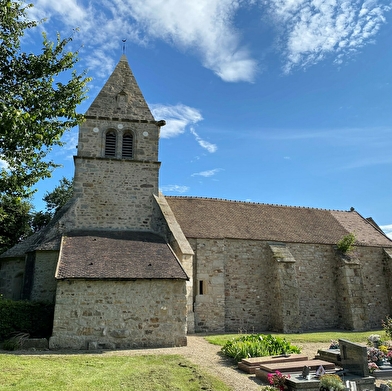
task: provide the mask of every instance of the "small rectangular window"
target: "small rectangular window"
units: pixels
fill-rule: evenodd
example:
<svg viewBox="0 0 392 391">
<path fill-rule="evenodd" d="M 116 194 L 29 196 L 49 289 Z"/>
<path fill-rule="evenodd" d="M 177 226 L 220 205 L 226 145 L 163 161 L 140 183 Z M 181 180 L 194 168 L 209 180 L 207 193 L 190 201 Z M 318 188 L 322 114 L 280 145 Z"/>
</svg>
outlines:
<svg viewBox="0 0 392 391">
<path fill-rule="evenodd" d="M 204 286 L 204 282 L 205 281 L 201 280 L 199 282 L 199 295 L 203 295 L 205 292 Z"/>
</svg>

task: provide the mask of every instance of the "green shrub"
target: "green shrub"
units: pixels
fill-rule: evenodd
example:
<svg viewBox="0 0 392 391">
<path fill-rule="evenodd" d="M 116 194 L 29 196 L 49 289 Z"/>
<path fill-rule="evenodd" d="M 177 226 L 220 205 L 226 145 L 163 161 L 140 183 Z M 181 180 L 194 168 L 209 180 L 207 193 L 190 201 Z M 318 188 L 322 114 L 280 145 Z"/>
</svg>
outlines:
<svg viewBox="0 0 392 391">
<path fill-rule="evenodd" d="M 351 251 L 353 248 L 354 244 L 356 240 L 355 236 L 353 233 L 349 233 L 349 234 L 345 236 L 337 243 L 337 247 L 339 251 L 340 251 L 344 254 Z"/>
<path fill-rule="evenodd" d="M 28 334 L 32 337 L 49 337 L 51 334 L 53 325 L 54 305 L 50 303 L 23 301 L 15 301 L 7 299 L 0 299 L 0 341 L 10 338 L 13 334 L 22 332 Z"/>
<path fill-rule="evenodd" d="M 382 320 L 382 326 L 385 332 L 386 336 L 390 339 L 392 339 L 392 318 L 388 316 L 387 315 L 385 320 Z"/>
<path fill-rule="evenodd" d="M 260 334 L 252 334 L 238 337 L 226 342 L 222 349 L 223 354 L 234 359 L 234 360 L 239 361 L 244 358 L 270 356 L 295 353 L 301 353 L 300 348 L 291 344 L 283 338 Z"/>
</svg>

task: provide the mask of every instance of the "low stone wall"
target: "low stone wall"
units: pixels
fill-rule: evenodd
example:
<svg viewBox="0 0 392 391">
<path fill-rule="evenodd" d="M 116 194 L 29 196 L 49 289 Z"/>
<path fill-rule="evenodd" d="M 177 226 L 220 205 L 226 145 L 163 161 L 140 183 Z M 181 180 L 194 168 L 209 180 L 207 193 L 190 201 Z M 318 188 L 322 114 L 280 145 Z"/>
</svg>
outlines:
<svg viewBox="0 0 392 391">
<path fill-rule="evenodd" d="M 100 281 L 76 280 L 58 281 L 53 332 L 49 345 L 50 349 L 80 349 L 161 347 L 182 346 L 186 345 L 186 290 L 185 281 L 175 280 Z"/>
</svg>

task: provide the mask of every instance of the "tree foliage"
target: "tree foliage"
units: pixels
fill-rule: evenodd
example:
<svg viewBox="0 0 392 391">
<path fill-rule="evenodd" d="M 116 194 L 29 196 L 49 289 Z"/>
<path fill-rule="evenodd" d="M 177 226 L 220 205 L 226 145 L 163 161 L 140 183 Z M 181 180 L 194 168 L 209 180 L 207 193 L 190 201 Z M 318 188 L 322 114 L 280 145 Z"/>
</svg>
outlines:
<svg viewBox="0 0 392 391">
<path fill-rule="evenodd" d="M 71 199 L 73 194 L 73 180 L 69 180 L 64 177 L 60 180 L 60 184 L 51 192 L 47 192 L 43 198 L 46 203 L 46 208 L 48 212 L 54 214 L 61 209 L 61 207 L 65 205 L 67 201 Z"/>
<path fill-rule="evenodd" d="M 65 131 L 79 124 L 83 119 L 82 115 L 76 113 L 76 108 L 85 97 L 87 78 L 85 72 L 79 74 L 73 69 L 78 59 L 78 52 L 66 51 L 66 46 L 72 41 L 72 37 L 63 39 L 58 34 L 56 42 L 49 41 L 44 33 L 42 52 L 38 54 L 22 52 L 21 39 L 26 31 L 38 26 L 40 22 L 27 20 L 27 11 L 32 5 L 27 5 L 21 1 L 0 0 L 0 159 L 7 164 L 0 171 L 0 194 L 6 193 L 21 196 L 26 196 L 32 193 L 31 187 L 42 178 L 48 177 L 57 164 L 44 159 L 53 146 L 62 145 L 61 137 Z"/>
<path fill-rule="evenodd" d="M 31 217 L 30 212 L 31 208 L 31 204 L 18 197 L 7 195 L 2 195 L 0 198 L 0 254 L 12 247 L 31 234 L 32 230 L 30 226 L 30 221 Z"/>
<path fill-rule="evenodd" d="M 31 234 L 38 231 L 46 226 L 50 221 L 58 210 L 72 197 L 73 191 L 73 181 L 63 177 L 60 181 L 59 185 L 51 192 L 47 192 L 43 198 L 46 203 L 46 210 L 42 211 L 34 212 L 33 207 L 30 202 L 25 201 L 20 197 L 14 195 L 6 194 L 0 195 L 0 254 L 17 244 Z"/>
</svg>

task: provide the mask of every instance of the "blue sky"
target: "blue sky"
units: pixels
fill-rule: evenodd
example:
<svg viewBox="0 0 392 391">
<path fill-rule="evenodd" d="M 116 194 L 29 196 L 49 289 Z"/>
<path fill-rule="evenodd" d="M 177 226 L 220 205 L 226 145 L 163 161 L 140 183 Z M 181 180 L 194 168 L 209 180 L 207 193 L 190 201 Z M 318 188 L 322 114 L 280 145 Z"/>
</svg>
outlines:
<svg viewBox="0 0 392 391">
<path fill-rule="evenodd" d="M 65 37 L 72 34 L 74 28 L 79 28 L 69 49 L 80 49 L 78 69 L 86 69 L 93 80 L 90 84 L 89 98 L 78 110 L 85 112 L 122 55 L 122 40 L 126 39 L 125 52 L 140 87 L 156 119 L 166 119 L 167 125 L 162 128 L 159 157 L 161 162 L 160 187 L 164 194 L 221 198 L 245 201 L 342 210 L 354 208 L 364 217 L 372 217 L 387 232 L 392 232 L 391 196 L 392 192 L 392 3 L 387 1 L 291 0 L 97 0 L 92 2 L 71 0 L 54 1 L 36 0 L 30 14 L 35 19 L 47 18 L 42 27 L 53 40 L 57 31 Z M 54 172 L 53 178 L 40 182 L 35 200 L 37 209 L 43 209 L 42 196 L 56 186 L 60 178 L 73 176 L 73 156 L 76 152 L 77 128 L 64 136 L 65 147 L 53 151 L 51 157 L 64 166 Z M 24 49 L 34 51 L 40 39 L 38 35 L 30 34 L 24 38 Z"/>
</svg>

